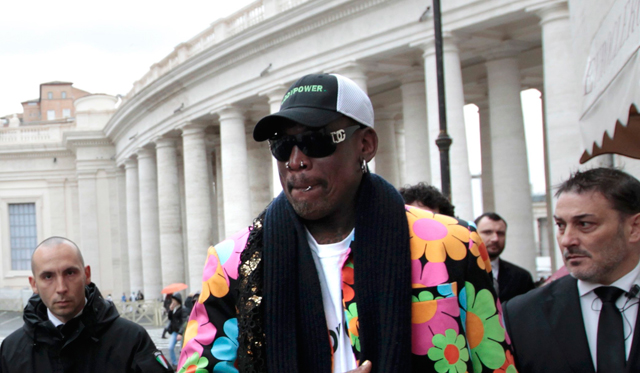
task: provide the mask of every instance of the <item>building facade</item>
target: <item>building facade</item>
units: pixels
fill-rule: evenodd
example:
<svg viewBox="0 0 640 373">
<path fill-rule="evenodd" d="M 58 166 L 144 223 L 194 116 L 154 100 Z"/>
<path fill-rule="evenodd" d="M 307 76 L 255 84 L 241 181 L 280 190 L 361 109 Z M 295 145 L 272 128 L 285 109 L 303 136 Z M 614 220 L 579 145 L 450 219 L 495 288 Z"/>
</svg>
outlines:
<svg viewBox="0 0 640 373">
<path fill-rule="evenodd" d="M 158 298 L 163 285 L 185 281 L 193 290 L 200 288 L 207 247 L 247 226 L 281 189 L 267 145 L 251 140 L 252 127 L 259 118 L 277 110 L 287 87 L 306 73 L 335 72 L 351 78 L 372 97 L 380 146 L 371 168 L 396 186 L 424 181 L 440 186 L 439 154 L 434 142 L 439 132 L 433 21 L 430 8 L 419 0 L 258 0 L 232 16 L 214 22 L 211 27 L 183 43 L 141 78 L 116 109 L 116 99 L 102 94 L 75 99 L 75 125 L 61 130 L 51 142 L 23 141 L 7 147 L 5 132 L 0 133 L 0 160 L 0 178 L 0 229 L 3 257 L 0 287 L 23 287 L 28 273 L 12 269 L 9 224 L 5 221 L 12 204 L 34 203 L 38 240 L 55 234 L 76 239 L 93 270 L 93 280 L 107 293 L 119 294 L 142 290 L 147 299 Z M 540 229 L 532 207 L 520 92 L 531 87 L 542 92 L 545 116 L 546 175 L 548 190 L 578 168 L 582 148 L 578 126 L 580 62 L 573 57 L 570 0 L 454 0 L 442 2 L 447 112 L 451 145 L 452 200 L 461 219 L 473 220 L 472 193 L 463 112 L 464 104 L 475 104 L 479 107 L 482 154 L 483 209 L 497 211 L 509 221 L 508 248 L 503 257 L 536 273 L 537 241 L 551 243 L 552 219 L 546 219 L 547 229 Z M 637 162 L 621 157 L 601 156 L 586 165 L 619 164 L 637 176 L 640 172 Z M 560 258 L 553 257 L 550 266 L 557 269 Z M 543 230 L 548 237 L 535 237 Z"/>
</svg>

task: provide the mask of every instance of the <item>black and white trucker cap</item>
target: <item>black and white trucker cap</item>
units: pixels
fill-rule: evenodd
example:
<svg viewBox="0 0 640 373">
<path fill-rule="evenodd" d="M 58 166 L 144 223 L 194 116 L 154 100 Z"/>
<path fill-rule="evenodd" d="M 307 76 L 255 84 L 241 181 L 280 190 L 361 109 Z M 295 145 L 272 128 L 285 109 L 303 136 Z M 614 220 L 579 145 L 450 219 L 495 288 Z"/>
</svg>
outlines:
<svg viewBox="0 0 640 373">
<path fill-rule="evenodd" d="M 374 114 L 371 102 L 366 93 L 353 81 L 343 76 L 336 74 L 311 74 L 303 77 L 293 84 L 284 96 L 279 111 L 263 118 L 256 124 L 253 133 L 254 141 L 264 141 L 272 137 L 284 125 L 291 121 L 308 127 L 321 128 L 344 115 L 353 119 L 359 123 L 370 127 L 374 127 Z"/>
</svg>

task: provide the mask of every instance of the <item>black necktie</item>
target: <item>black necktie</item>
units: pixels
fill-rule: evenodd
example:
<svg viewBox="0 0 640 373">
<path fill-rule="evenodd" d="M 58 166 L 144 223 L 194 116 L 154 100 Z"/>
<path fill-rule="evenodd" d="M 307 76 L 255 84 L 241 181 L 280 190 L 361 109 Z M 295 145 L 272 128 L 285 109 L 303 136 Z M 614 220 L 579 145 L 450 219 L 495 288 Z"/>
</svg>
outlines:
<svg viewBox="0 0 640 373">
<path fill-rule="evenodd" d="M 617 287 L 605 286 L 594 289 L 595 294 L 602 300 L 602 307 L 599 318 L 597 340 L 597 373 L 614 372 L 623 372 L 626 363 L 623 325 L 622 316 L 615 303 L 618 298 L 625 292 Z"/>
</svg>

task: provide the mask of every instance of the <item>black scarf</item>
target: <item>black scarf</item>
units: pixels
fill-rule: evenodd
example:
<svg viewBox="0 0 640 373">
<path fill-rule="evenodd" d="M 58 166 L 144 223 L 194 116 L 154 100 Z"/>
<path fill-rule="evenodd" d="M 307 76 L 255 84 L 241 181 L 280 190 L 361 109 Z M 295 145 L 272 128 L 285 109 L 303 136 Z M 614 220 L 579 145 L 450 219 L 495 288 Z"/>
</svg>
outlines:
<svg viewBox="0 0 640 373">
<path fill-rule="evenodd" d="M 355 291 L 358 310 L 361 347 L 359 361 L 372 360 L 373 372 L 411 372 L 411 277 L 409 235 L 403 199 L 392 185 L 376 175 L 364 174 L 358 195 L 355 239 L 352 248 L 355 271 Z M 265 218 L 263 255 L 264 285 L 264 326 L 268 372 L 310 372 L 331 373 L 331 350 L 317 272 L 302 224 L 283 193 L 279 195 L 267 210 Z"/>
</svg>

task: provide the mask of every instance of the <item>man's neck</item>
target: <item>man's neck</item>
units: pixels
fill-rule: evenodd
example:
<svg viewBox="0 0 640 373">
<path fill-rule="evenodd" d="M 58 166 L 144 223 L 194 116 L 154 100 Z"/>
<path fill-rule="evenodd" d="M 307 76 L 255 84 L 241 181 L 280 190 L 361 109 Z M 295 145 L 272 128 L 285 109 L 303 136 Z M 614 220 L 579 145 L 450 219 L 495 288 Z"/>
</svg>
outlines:
<svg viewBox="0 0 640 373">
<path fill-rule="evenodd" d="M 325 218 L 313 221 L 303 221 L 303 223 L 318 244 L 328 244 L 340 242 L 348 236 L 354 228 L 355 224 L 355 215 L 349 219 L 344 217 L 336 219 Z"/>
</svg>

